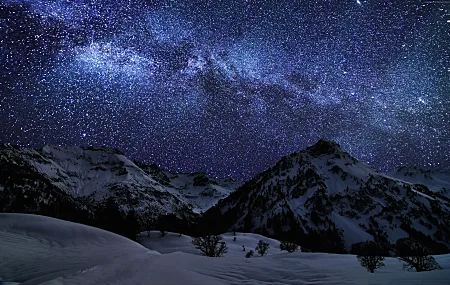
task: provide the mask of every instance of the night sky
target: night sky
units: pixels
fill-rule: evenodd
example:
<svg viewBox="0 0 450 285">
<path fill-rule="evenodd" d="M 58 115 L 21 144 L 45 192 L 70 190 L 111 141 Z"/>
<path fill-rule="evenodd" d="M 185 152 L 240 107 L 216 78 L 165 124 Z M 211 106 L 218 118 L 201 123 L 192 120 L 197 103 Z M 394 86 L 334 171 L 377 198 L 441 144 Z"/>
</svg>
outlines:
<svg viewBox="0 0 450 285">
<path fill-rule="evenodd" d="M 247 179 L 272 165 L 282 156 L 314 144 L 320 137 L 335 140 L 348 152 L 382 171 L 393 170 L 402 165 L 417 165 L 435 168 L 450 168 L 450 2 L 438 1 L 313 0 L 309 1 L 279 0 L 188 0 L 184 1 L 104 0 L 0 0 L 0 141 L 37 148 L 45 144 L 107 146 L 120 149 L 130 158 L 159 165 L 165 169 L 183 171 L 204 171 L 215 176 Z"/>
</svg>

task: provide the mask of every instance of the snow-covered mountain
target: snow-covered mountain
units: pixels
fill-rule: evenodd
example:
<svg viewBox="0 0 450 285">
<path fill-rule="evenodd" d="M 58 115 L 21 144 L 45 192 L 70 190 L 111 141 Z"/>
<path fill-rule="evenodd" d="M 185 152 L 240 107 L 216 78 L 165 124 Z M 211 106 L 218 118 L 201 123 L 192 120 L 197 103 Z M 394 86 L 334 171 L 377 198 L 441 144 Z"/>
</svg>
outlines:
<svg viewBox="0 0 450 285">
<path fill-rule="evenodd" d="M 421 184 L 426 186 L 430 190 L 436 193 L 448 196 L 450 193 L 450 170 L 435 170 L 425 169 L 420 167 L 410 166 L 405 166 L 400 168 L 393 172 L 388 173 L 389 176 L 405 181 L 415 184 Z"/>
<path fill-rule="evenodd" d="M 374 239 L 392 243 L 398 239 L 410 235 L 421 239 L 437 252 L 447 252 L 450 244 L 450 196 L 447 191 L 438 191 L 441 187 L 440 182 L 448 183 L 444 175 L 431 175 L 434 184 L 423 183 L 423 178 L 405 179 L 402 174 L 396 178 L 380 173 L 365 163 L 359 161 L 343 151 L 337 143 L 321 139 L 316 145 L 284 157 L 276 165 L 255 177 L 204 214 L 203 226 L 212 228 L 216 231 L 221 232 L 233 229 L 237 230 L 261 233 L 283 239 L 290 239 L 315 250 L 337 252 L 348 250 L 353 243 Z"/>
<path fill-rule="evenodd" d="M 214 179 L 203 173 L 172 173 L 161 169 L 155 165 L 147 165 L 130 160 L 117 150 L 106 148 L 45 146 L 41 149 L 24 149 L 10 145 L 0 145 L 0 212 L 36 213 L 97 226 L 128 236 L 117 229 L 130 227 L 130 232 L 135 232 L 136 228 L 146 229 L 157 226 L 157 219 L 168 214 L 173 214 L 187 224 L 194 221 L 202 211 L 206 211 L 198 227 L 194 227 L 196 232 L 239 230 L 259 233 L 283 239 L 295 240 L 299 244 L 320 251 L 342 252 L 349 249 L 353 243 L 373 239 L 393 243 L 398 239 L 410 235 L 421 239 L 437 252 L 447 252 L 450 245 L 450 203 L 448 171 L 430 171 L 417 168 L 402 168 L 394 173 L 384 174 L 344 152 L 337 143 L 321 139 L 316 145 L 284 157 L 274 166 L 244 184 L 228 179 Z"/>
<path fill-rule="evenodd" d="M 11 212 L 37 213 L 92 224 L 92 219 L 111 216 L 111 212 L 104 212 L 113 208 L 124 216 L 132 210 L 141 227 L 156 221 L 158 217 L 168 214 L 174 214 L 181 219 L 190 220 L 199 212 L 205 210 L 237 188 L 241 183 L 230 180 L 217 180 L 200 173 L 188 174 L 177 174 L 164 171 L 153 165 L 149 166 L 131 161 L 119 151 L 107 148 L 79 147 L 59 147 L 47 145 L 40 149 L 23 149 L 9 145 L 2 145 L 0 149 L 0 212 Z"/>
<path fill-rule="evenodd" d="M 203 172 L 189 173 L 174 173 L 161 169 L 155 165 L 146 165 L 136 162 L 134 162 L 149 175 L 166 187 L 166 189 L 187 203 L 191 204 L 195 212 L 201 212 L 205 211 L 216 204 L 221 199 L 225 198 L 243 184 L 241 181 L 237 181 L 229 178 L 212 178 Z"/>
</svg>

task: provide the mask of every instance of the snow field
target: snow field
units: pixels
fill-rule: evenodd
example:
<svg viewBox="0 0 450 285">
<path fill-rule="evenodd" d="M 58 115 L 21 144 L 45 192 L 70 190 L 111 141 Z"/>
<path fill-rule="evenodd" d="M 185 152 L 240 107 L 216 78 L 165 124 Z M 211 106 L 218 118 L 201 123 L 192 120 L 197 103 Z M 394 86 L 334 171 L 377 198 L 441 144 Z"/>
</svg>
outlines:
<svg viewBox="0 0 450 285">
<path fill-rule="evenodd" d="M 234 284 L 291 284 L 295 285 L 308 284 L 450 284 L 450 255 L 435 256 L 444 270 L 418 273 L 403 270 L 401 263 L 392 257 L 385 260 L 386 265 L 374 274 L 368 273 L 365 268 L 361 267 L 355 256 L 318 253 L 288 253 L 279 251 L 279 242 L 256 234 L 238 233 L 234 242 L 232 232 L 222 235 L 229 249 L 224 258 L 210 258 L 201 256 L 191 243 L 191 237 L 170 233 L 161 238 L 159 232 L 152 232 L 148 239 L 145 232 L 138 236 L 141 245 L 115 234 L 91 227 L 46 217 L 21 214 L 0 214 L 0 284 L 78 284 L 168 284 L 200 284 L 211 285 Z M 247 251 L 254 248 L 260 239 L 270 243 L 268 255 L 261 257 L 246 258 L 241 245 L 245 245 Z"/>
</svg>

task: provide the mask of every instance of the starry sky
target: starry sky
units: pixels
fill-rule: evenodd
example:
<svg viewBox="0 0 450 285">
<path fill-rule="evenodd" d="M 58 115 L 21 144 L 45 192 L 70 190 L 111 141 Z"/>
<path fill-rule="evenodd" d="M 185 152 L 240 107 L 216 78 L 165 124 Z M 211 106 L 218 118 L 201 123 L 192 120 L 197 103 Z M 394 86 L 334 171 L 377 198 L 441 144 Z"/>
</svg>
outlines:
<svg viewBox="0 0 450 285">
<path fill-rule="evenodd" d="M 0 0 L 0 141 L 31 147 L 39 147 L 45 144 L 107 146 L 120 149 L 129 157 L 176 171 L 203 171 L 215 176 L 247 179 L 269 167 L 283 156 L 313 144 L 320 138 L 335 140 L 349 153 L 382 171 L 391 171 L 402 165 L 417 165 L 435 168 L 450 168 L 450 1 L 293 0 L 166 0 Z"/>
</svg>

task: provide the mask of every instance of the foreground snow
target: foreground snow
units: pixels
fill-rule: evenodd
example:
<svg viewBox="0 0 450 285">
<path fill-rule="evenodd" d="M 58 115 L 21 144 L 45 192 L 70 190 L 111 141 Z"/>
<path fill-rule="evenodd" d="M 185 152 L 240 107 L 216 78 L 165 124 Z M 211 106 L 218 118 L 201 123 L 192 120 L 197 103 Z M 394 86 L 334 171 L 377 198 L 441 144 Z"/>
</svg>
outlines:
<svg viewBox="0 0 450 285">
<path fill-rule="evenodd" d="M 297 252 L 292 254 L 278 251 L 278 242 L 257 235 L 238 233 L 235 242 L 232 234 L 224 235 L 229 251 L 224 258 L 209 258 L 201 256 L 190 243 L 191 238 L 170 233 L 163 237 L 154 231 L 148 239 L 144 232 L 140 237 L 140 241 L 144 246 L 114 234 L 90 227 L 46 217 L 20 214 L 0 214 L 0 276 L 1 280 L 26 284 L 206 284 L 210 285 L 223 284 L 450 284 L 450 255 L 439 256 L 435 258 L 445 270 L 419 273 L 404 271 L 400 263 L 394 259 L 386 259 L 386 266 L 374 274 L 367 273 L 359 264 L 355 256 Z M 267 256 L 247 259 L 241 248 L 244 244 L 247 251 L 254 248 L 259 239 L 267 240 L 271 247 Z"/>
</svg>

